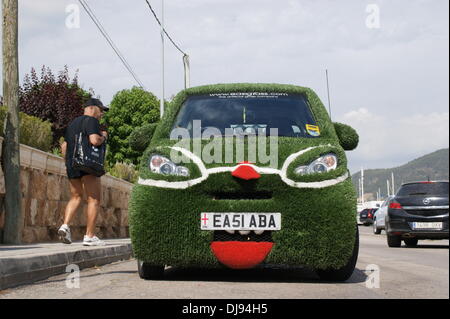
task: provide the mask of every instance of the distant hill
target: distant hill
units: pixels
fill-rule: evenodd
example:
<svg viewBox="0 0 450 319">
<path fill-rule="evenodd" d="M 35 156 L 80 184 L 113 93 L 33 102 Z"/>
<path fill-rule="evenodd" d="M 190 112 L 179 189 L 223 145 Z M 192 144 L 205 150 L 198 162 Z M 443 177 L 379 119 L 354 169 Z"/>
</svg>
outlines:
<svg viewBox="0 0 450 319">
<path fill-rule="evenodd" d="M 364 171 L 364 191 L 366 200 L 376 199 L 376 194 L 379 189 L 381 190 L 381 196 L 385 197 L 387 193 L 387 180 L 391 181 L 391 174 L 394 173 L 395 189 L 397 192 L 402 183 L 406 182 L 428 180 L 449 180 L 449 149 L 445 148 L 421 157 L 399 167 L 388 169 L 370 169 Z M 356 189 L 359 190 L 359 181 L 361 172 L 358 172 L 352 175 L 352 180 Z"/>
</svg>

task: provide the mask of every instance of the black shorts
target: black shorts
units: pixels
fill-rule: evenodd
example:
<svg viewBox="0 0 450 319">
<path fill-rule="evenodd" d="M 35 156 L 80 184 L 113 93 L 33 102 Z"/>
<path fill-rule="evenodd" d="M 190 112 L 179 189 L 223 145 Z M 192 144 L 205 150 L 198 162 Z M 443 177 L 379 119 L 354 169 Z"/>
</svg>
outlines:
<svg viewBox="0 0 450 319">
<path fill-rule="evenodd" d="M 67 175 L 69 179 L 79 179 L 83 177 L 84 176 L 89 175 L 91 174 L 79 170 L 73 169 L 71 163 L 66 163 L 66 169 Z"/>
</svg>

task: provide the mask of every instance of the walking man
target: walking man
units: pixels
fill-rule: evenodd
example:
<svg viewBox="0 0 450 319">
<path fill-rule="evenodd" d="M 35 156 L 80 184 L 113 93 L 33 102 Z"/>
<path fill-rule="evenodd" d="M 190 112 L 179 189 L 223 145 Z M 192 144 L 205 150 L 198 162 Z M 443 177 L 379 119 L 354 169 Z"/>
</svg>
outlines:
<svg viewBox="0 0 450 319">
<path fill-rule="evenodd" d="M 63 154 L 65 158 L 67 173 L 70 185 L 71 198 L 66 207 L 65 214 L 64 224 L 59 228 L 58 233 L 62 242 L 68 245 L 72 243 L 69 225 L 81 203 L 84 191 L 87 198 L 87 227 L 83 242 L 84 246 L 96 246 L 105 245 L 105 242 L 99 239 L 95 234 L 97 216 L 100 205 L 101 189 L 100 178 L 72 168 L 72 161 L 75 144 L 75 137 L 84 129 L 90 143 L 95 146 L 99 146 L 106 142 L 107 136 L 107 132 L 101 131 L 99 121 L 107 109 L 100 100 L 92 98 L 84 104 L 84 115 L 78 117 L 73 120 L 66 129 L 65 140 L 61 146 Z"/>
</svg>

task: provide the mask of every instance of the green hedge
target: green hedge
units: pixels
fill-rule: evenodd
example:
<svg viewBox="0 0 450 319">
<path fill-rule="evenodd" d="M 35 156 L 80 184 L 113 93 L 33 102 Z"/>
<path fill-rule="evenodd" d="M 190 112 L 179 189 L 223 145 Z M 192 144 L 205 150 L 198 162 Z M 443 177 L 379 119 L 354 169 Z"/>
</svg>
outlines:
<svg viewBox="0 0 450 319">
<path fill-rule="evenodd" d="M 129 182 L 133 183 L 137 182 L 139 175 L 138 177 L 138 172 L 133 164 L 121 163 L 117 162 L 113 167 L 108 170 L 108 172 L 111 176 L 122 179 Z"/>
<path fill-rule="evenodd" d="M 51 151 L 52 139 L 51 123 L 47 121 L 43 121 L 40 119 L 26 114 L 21 112 L 19 113 L 20 119 L 20 123 L 19 142 L 34 148 L 47 152 Z M 4 123 L 7 112 L 7 108 L 3 106 L 0 109 L 0 136 L 4 137 Z"/>
<path fill-rule="evenodd" d="M 129 143 L 131 148 L 135 151 L 140 152 L 144 152 L 147 147 L 149 144 L 152 137 L 157 126 L 156 122 L 151 124 L 147 124 L 134 130 L 129 137 Z"/>
</svg>

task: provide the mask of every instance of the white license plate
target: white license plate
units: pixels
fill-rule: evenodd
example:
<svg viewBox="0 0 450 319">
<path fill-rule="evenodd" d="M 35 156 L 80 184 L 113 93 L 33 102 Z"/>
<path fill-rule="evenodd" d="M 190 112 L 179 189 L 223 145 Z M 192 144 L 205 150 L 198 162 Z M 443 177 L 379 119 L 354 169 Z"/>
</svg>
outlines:
<svg viewBox="0 0 450 319">
<path fill-rule="evenodd" d="M 281 213 L 214 213 L 210 212 L 208 213 L 201 213 L 200 221 L 202 230 L 263 230 L 268 231 L 272 230 L 275 231 L 281 229 Z"/>
<path fill-rule="evenodd" d="M 413 224 L 413 228 L 416 229 L 439 229 L 439 230 L 443 228 L 443 223 L 441 222 L 428 222 L 430 223 L 424 222 L 414 222 Z"/>
</svg>

